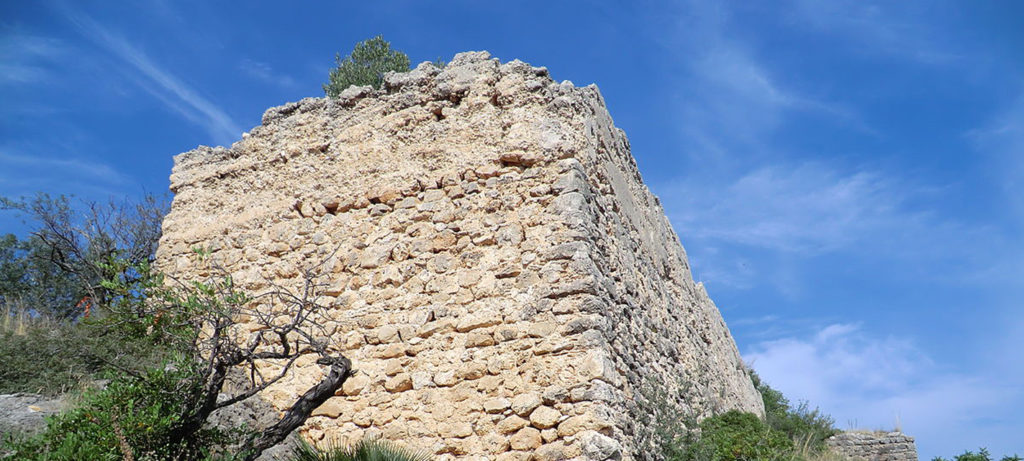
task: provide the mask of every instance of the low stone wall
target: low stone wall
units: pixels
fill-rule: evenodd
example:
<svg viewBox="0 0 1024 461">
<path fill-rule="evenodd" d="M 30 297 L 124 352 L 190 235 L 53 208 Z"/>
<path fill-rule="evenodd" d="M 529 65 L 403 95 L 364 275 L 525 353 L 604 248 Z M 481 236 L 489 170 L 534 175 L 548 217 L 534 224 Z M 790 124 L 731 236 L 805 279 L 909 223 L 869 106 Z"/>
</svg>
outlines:
<svg viewBox="0 0 1024 461">
<path fill-rule="evenodd" d="M 856 460 L 877 461 L 917 461 L 918 457 L 914 438 L 899 432 L 873 432 L 851 431 L 838 434 L 828 439 L 827 443 L 832 450 L 840 454 Z"/>
</svg>

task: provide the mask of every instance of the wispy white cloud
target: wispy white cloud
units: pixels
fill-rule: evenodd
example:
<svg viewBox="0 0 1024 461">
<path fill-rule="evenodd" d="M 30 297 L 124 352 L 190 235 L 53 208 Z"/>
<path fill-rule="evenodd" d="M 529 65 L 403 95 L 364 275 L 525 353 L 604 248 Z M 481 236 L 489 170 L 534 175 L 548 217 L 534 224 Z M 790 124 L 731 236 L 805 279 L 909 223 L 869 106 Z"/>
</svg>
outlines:
<svg viewBox="0 0 1024 461">
<path fill-rule="evenodd" d="M 67 172 L 80 177 L 87 178 L 91 181 L 98 181 L 116 184 L 122 184 L 128 181 L 127 177 L 109 165 L 103 163 L 73 158 L 58 158 L 20 155 L 7 152 L 5 148 L 0 148 L 0 165 L 6 165 L 5 171 L 14 172 L 24 168 L 29 168 L 62 172 Z"/>
<path fill-rule="evenodd" d="M 976 371 L 947 372 L 943 365 L 907 339 L 871 336 L 855 324 L 833 324 L 821 328 L 808 337 L 791 337 L 761 342 L 748 349 L 743 355 L 769 384 L 794 400 L 805 400 L 833 416 L 841 428 L 891 429 L 898 424 L 908 433 L 916 437 L 922 460 L 939 455 L 949 456 L 971 447 L 957 445 L 966 439 L 989 448 L 995 453 L 1010 453 L 1021 448 L 1012 446 L 1015 434 L 1024 433 L 1024 422 L 1011 412 L 1024 402 L 1024 389 L 1017 384 L 1023 370 L 991 367 Z M 1014 353 L 1018 350 L 1016 344 L 1010 349 L 991 353 Z M 978 363 L 985 363 L 987 358 L 979 358 Z"/>
<path fill-rule="evenodd" d="M 0 84 L 40 84 L 49 82 L 52 75 L 51 68 L 57 60 L 67 53 L 66 46 L 59 40 L 53 38 L 9 32 L 0 42 Z"/>
<path fill-rule="evenodd" d="M 160 67 L 143 52 L 123 37 L 101 25 L 89 16 L 68 5 L 63 5 L 62 12 L 82 33 L 126 64 L 135 82 L 171 109 L 190 121 L 205 128 L 215 141 L 222 144 L 228 144 L 238 138 L 242 131 L 234 120 L 219 107 L 203 96 L 172 73 Z"/>
<path fill-rule="evenodd" d="M 745 174 L 726 184 L 686 181 L 657 188 L 660 194 L 671 201 L 670 215 L 682 233 L 691 239 L 705 239 L 714 242 L 743 245 L 776 251 L 816 254 L 834 251 L 885 232 L 892 236 L 907 233 L 907 227 L 919 228 L 930 218 L 926 213 L 907 210 L 905 204 L 915 192 L 880 173 L 869 171 L 843 172 L 823 164 L 806 162 L 798 164 L 762 167 Z"/>
<path fill-rule="evenodd" d="M 796 114 L 811 114 L 858 131 L 872 133 L 871 129 L 849 108 L 835 101 L 804 93 L 784 80 L 776 70 L 765 64 L 735 32 L 730 10 L 724 4 L 690 1 L 678 11 L 662 13 L 671 19 L 663 38 L 658 39 L 667 57 L 678 63 L 679 69 L 676 91 L 680 91 L 678 113 L 674 114 L 687 155 L 706 165 L 710 161 L 730 169 L 740 157 L 735 153 L 745 152 L 743 160 L 772 153 L 769 140 L 773 132 Z"/>
<path fill-rule="evenodd" d="M 757 168 L 732 178 L 715 179 L 692 176 L 651 186 L 662 199 L 669 218 L 688 249 L 697 277 L 719 287 L 745 290 L 756 284 L 768 284 L 789 298 L 798 298 L 805 291 L 802 282 L 813 259 L 821 257 L 839 257 L 843 260 L 899 268 L 896 275 L 908 279 L 962 283 L 1005 283 L 1022 272 L 1009 251 L 1013 246 L 1004 233 L 991 225 L 957 221 L 941 213 L 934 205 L 943 203 L 946 190 L 869 169 L 845 170 L 822 162 L 781 163 Z M 938 265 L 948 267 L 940 272 L 933 269 Z"/>
<path fill-rule="evenodd" d="M 958 64 L 968 57 L 968 53 L 956 50 L 964 44 L 962 39 L 950 39 L 949 31 L 937 26 L 940 8 L 933 4 L 917 2 L 888 2 L 841 0 L 824 2 L 812 0 L 794 0 L 788 10 L 796 24 L 808 25 L 820 32 L 845 36 L 851 49 L 859 53 L 893 55 L 910 59 L 922 64 L 944 66 Z"/>
<path fill-rule="evenodd" d="M 275 71 L 270 64 L 245 58 L 238 65 L 238 69 L 255 80 L 270 84 L 284 88 L 291 88 L 295 87 L 296 83 L 295 79 L 288 75 Z"/>
<path fill-rule="evenodd" d="M 992 177 L 1002 186 L 1009 209 L 1014 213 L 1019 227 L 1024 227 L 1024 88 L 1014 97 L 1010 99 L 1006 107 L 1002 108 L 987 121 L 985 125 L 968 132 L 967 136 L 974 142 L 976 150 L 980 153 L 983 160 L 987 161 Z"/>
</svg>

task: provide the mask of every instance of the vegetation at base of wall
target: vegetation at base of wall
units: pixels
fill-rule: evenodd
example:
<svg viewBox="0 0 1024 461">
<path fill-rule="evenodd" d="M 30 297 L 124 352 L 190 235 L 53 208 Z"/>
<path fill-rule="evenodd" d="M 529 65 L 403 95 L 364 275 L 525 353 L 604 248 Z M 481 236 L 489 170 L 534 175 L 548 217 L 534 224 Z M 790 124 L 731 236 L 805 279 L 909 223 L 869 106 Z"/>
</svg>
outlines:
<svg viewBox="0 0 1024 461">
<path fill-rule="evenodd" d="M 810 409 L 808 402 L 801 402 L 794 407 L 782 393 L 772 388 L 757 375 L 753 370 L 749 370 L 754 385 L 760 394 L 765 408 L 765 422 L 773 430 L 784 434 L 798 445 L 812 451 L 819 451 L 825 448 L 825 441 L 830 437 L 838 432 L 834 425 L 834 420 L 828 415 L 822 413 L 818 408 Z"/>
<path fill-rule="evenodd" d="M 376 89 L 381 88 L 384 74 L 388 72 L 406 72 L 410 70 L 410 60 L 406 54 L 396 50 L 391 49 L 390 44 L 379 35 L 373 38 L 356 44 L 352 52 L 343 59 L 336 54 L 337 67 L 330 71 L 328 82 L 322 86 L 327 96 L 333 98 L 352 85 L 360 86 L 369 85 Z"/>
<path fill-rule="evenodd" d="M 39 435 L 31 438 L 11 441 L 4 448 L 11 453 L 4 459 L 61 461 L 84 460 L 159 460 L 178 459 L 197 460 L 231 460 L 231 455 L 215 451 L 215 447 L 223 446 L 236 440 L 242 433 L 211 429 L 203 429 L 186 438 L 175 437 L 175 432 L 184 413 L 182 395 L 195 394 L 195 380 L 190 379 L 195 370 L 167 368 L 161 369 L 153 368 L 138 376 L 119 375 L 102 390 L 88 390 L 73 409 L 48 419 L 46 429 Z"/>
<path fill-rule="evenodd" d="M 700 433 L 694 440 L 682 447 L 675 447 L 666 458 L 671 461 L 725 461 L 753 459 L 767 461 L 778 461 L 796 459 L 794 442 L 783 433 L 775 430 L 754 414 L 741 412 L 737 410 L 731 410 L 725 413 L 704 419 L 699 425 Z"/>
<path fill-rule="evenodd" d="M 962 454 L 954 456 L 952 460 L 941 457 L 934 457 L 931 461 L 993 461 L 991 455 L 986 448 L 980 448 L 978 452 L 974 452 L 967 450 Z M 1022 461 L 1023 458 L 1015 454 L 1011 456 L 1008 455 L 1001 458 L 1000 461 Z"/>
<path fill-rule="evenodd" d="M 132 345 L 120 344 L 105 340 L 92 326 L 83 322 L 75 323 L 31 315 L 22 310 L 12 311 L 0 307 L 0 315 L 6 314 L 0 322 L 0 382 L 0 394 L 24 392 L 45 395 L 50 397 L 81 389 L 102 378 L 106 372 L 112 371 L 111 364 L 130 352 L 136 362 L 141 363 L 152 354 Z"/>
<path fill-rule="evenodd" d="M 751 372 L 755 387 L 761 395 L 766 411 L 764 420 L 753 414 L 733 410 L 708 417 L 698 423 L 682 396 L 688 394 L 688 385 L 682 382 L 678 387 L 678 395 L 671 395 L 658 383 L 648 382 L 642 387 L 633 416 L 636 421 L 637 446 L 654 452 L 638 454 L 643 459 L 666 459 L 670 461 L 724 461 L 754 459 L 765 460 L 821 461 L 842 458 L 830 453 L 824 441 L 837 432 L 833 425 L 833 420 L 816 409 L 810 411 L 806 402 L 793 407 L 784 396 Z"/>
<path fill-rule="evenodd" d="M 289 461 L 427 461 L 432 458 L 427 454 L 416 452 L 402 448 L 391 442 L 379 439 L 367 438 L 349 446 L 341 446 L 330 444 L 323 448 L 317 448 L 301 439 L 295 448 Z"/>
<path fill-rule="evenodd" d="M 116 343 L 92 322 L 102 316 L 101 301 L 111 297 L 109 290 L 102 285 L 103 278 L 132 276 L 109 265 L 110 260 L 119 258 L 135 264 L 152 262 L 160 234 L 160 223 L 168 205 L 161 199 L 148 194 L 142 200 L 101 203 L 84 201 L 75 203 L 68 197 L 39 193 L 32 197 L 17 199 L 0 197 L 0 209 L 15 212 L 35 228 L 28 237 L 20 238 L 12 234 L 0 236 L 0 361 L 0 393 L 28 392 L 51 396 L 82 388 L 122 365 L 133 364 L 138 370 L 156 363 L 150 360 L 158 348 L 141 343 Z"/>
</svg>

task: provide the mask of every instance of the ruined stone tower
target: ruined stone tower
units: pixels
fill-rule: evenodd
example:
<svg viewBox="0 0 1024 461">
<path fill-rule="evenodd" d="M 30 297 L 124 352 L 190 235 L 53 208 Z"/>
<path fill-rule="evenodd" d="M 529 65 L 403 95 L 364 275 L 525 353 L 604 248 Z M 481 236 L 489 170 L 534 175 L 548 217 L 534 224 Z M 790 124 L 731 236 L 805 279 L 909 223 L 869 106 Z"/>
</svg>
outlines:
<svg viewBox="0 0 1024 461">
<path fill-rule="evenodd" d="M 329 315 L 319 320 L 357 371 L 339 394 L 320 407 L 302 430 L 307 438 L 347 441 L 376 433 L 448 459 L 629 459 L 639 457 L 643 385 L 664 389 L 671 402 L 699 415 L 732 408 L 763 414 L 761 399 L 751 383 L 726 325 L 700 283 L 693 282 L 686 256 L 656 197 L 644 186 L 624 133 L 613 125 L 598 89 L 551 81 L 546 70 L 517 61 L 502 64 L 485 52 L 461 53 L 442 70 L 426 62 L 409 73 L 387 75 L 383 90 L 351 87 L 335 100 L 309 98 L 266 111 L 262 123 L 228 149 L 202 147 L 176 157 L 170 186 L 175 195 L 158 253 L 158 268 L 184 279 L 197 272 L 193 246 L 205 247 L 245 290 L 256 293 L 273 283 L 296 283 L 300 271 L 324 260 Z M 318 366 L 306 360 L 291 377 L 264 395 L 273 404 L 285 405 L 321 376 Z"/>
</svg>

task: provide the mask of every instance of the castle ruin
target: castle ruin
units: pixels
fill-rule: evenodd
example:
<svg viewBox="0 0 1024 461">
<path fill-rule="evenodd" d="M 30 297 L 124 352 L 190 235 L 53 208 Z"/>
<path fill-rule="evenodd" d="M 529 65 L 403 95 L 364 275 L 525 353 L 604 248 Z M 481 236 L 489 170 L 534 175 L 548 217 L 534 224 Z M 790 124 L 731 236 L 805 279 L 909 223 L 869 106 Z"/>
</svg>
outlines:
<svg viewBox="0 0 1024 461">
<path fill-rule="evenodd" d="M 644 186 L 624 133 L 613 124 L 597 88 L 554 82 L 546 70 L 517 61 L 502 64 L 485 52 L 462 53 L 441 70 L 426 62 L 408 73 L 388 74 L 383 88 L 351 87 L 335 99 L 311 98 L 267 110 L 261 124 L 229 148 L 200 148 L 177 156 L 170 184 L 175 198 L 165 222 L 156 266 L 163 271 L 186 280 L 200 269 L 193 247 L 201 247 L 249 293 L 300 282 L 301 272 L 318 264 L 328 284 L 323 293 L 330 308 L 317 322 L 327 327 L 336 349 L 353 361 L 356 374 L 306 422 L 301 434 L 309 439 L 348 442 L 374 434 L 447 459 L 635 459 L 650 448 L 642 446 L 644 386 L 659 386 L 674 405 L 699 417 L 730 408 L 763 414 L 763 408 L 725 323 L 701 284 L 693 281 L 686 255 L 657 198 Z M 291 376 L 264 393 L 272 405 L 286 405 L 321 376 L 318 364 L 300 360 Z"/>
</svg>

